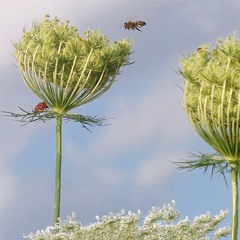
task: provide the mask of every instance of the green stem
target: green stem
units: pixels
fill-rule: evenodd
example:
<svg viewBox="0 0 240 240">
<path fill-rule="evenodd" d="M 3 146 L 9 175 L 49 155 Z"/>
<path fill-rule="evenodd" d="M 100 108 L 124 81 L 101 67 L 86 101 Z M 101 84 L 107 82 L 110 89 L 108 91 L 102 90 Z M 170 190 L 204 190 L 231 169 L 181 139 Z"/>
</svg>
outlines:
<svg viewBox="0 0 240 240">
<path fill-rule="evenodd" d="M 62 117 L 61 115 L 57 115 L 56 120 L 56 166 L 55 185 L 55 192 L 54 211 L 54 223 L 57 223 L 60 215 L 60 202 L 61 184 L 61 170 L 62 152 Z"/>
<path fill-rule="evenodd" d="M 237 240 L 238 238 L 238 171 L 238 164 L 232 164 L 232 171 L 231 175 L 232 185 L 232 240 Z"/>
</svg>

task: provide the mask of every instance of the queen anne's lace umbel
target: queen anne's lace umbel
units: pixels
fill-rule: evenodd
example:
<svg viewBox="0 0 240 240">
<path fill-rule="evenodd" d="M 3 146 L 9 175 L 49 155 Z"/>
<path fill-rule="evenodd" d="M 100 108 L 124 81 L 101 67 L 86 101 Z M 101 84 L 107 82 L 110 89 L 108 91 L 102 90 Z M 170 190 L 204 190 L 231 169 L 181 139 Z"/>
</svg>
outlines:
<svg viewBox="0 0 240 240">
<path fill-rule="evenodd" d="M 190 120 L 196 130 L 206 142 L 207 142 L 229 162 L 234 161 L 240 158 L 240 42 L 235 35 L 227 37 L 225 40 L 218 40 L 216 46 L 211 49 L 209 44 L 203 45 L 197 49 L 194 53 L 182 59 L 180 74 L 185 78 L 184 99 L 184 105 Z"/>
<path fill-rule="evenodd" d="M 102 34 L 100 30 L 89 31 L 85 31 L 83 35 L 80 35 L 77 28 L 69 25 L 69 21 L 62 22 L 57 18 L 51 19 L 47 15 L 42 22 L 34 23 L 31 31 L 25 31 L 19 43 L 15 43 L 16 51 L 16 57 L 23 79 L 27 86 L 47 104 L 52 110 L 60 113 L 64 113 L 74 108 L 93 100 L 108 90 L 119 73 L 120 67 L 130 64 L 129 59 L 131 52 L 131 45 L 127 39 L 116 41 L 110 44 L 107 36 Z"/>
<path fill-rule="evenodd" d="M 96 222 L 87 226 L 82 226 L 76 219 L 74 214 L 65 220 L 60 220 L 59 224 L 31 234 L 25 237 L 26 239 L 33 240 L 157 240 L 155 239 L 164 240 L 200 240 L 219 239 L 228 235 L 231 230 L 229 226 L 221 228 L 218 228 L 219 223 L 227 216 L 227 211 L 221 211 L 219 215 L 214 216 L 209 213 L 196 217 L 192 222 L 186 217 L 185 219 L 178 221 L 179 213 L 174 200 L 172 203 L 165 206 L 162 209 L 154 207 L 149 211 L 148 215 L 144 218 L 142 227 L 139 223 L 141 215 L 140 210 L 136 213 L 129 212 L 126 214 L 124 210 L 117 214 L 110 213 L 110 214 L 101 218 L 96 216 Z"/>
</svg>

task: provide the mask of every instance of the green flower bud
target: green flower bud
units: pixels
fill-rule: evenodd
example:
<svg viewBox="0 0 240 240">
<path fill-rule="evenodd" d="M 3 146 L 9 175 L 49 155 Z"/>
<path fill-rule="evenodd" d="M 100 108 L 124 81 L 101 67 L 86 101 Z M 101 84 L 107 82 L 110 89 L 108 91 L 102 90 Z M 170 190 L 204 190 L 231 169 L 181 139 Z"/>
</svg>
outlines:
<svg viewBox="0 0 240 240">
<path fill-rule="evenodd" d="M 52 108 L 55 112 L 63 113 L 94 99 L 109 89 L 119 72 L 120 67 L 130 64 L 129 59 L 131 52 L 131 46 L 128 40 L 124 39 L 120 41 L 116 41 L 111 44 L 106 36 L 101 34 L 101 30 L 95 31 L 85 31 L 85 35 L 81 36 L 78 32 L 78 29 L 69 25 L 69 20 L 63 23 L 57 18 L 51 20 L 47 15 L 42 22 L 34 23 L 31 31 L 24 31 L 23 35 L 19 43 L 15 44 L 16 50 L 16 58 L 23 78 L 28 87 Z"/>
<path fill-rule="evenodd" d="M 240 118 L 240 43 L 236 36 L 237 35 L 229 36 L 224 40 L 218 40 L 216 46 L 212 48 L 207 44 L 199 47 L 197 51 L 181 60 L 181 67 L 180 74 L 185 78 L 184 99 L 184 105 L 190 120 L 194 127 L 201 136 L 206 141 L 216 150 L 226 158 L 230 162 L 238 160 L 240 156 L 240 140 L 239 136 Z"/>
</svg>

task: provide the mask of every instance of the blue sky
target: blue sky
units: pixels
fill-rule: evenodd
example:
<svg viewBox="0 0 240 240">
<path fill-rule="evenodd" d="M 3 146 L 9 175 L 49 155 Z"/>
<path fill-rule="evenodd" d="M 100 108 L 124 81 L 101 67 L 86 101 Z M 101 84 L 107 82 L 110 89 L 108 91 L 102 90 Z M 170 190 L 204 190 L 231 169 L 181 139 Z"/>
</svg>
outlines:
<svg viewBox="0 0 240 240">
<path fill-rule="evenodd" d="M 183 92 L 175 85 L 183 86 L 184 80 L 176 73 L 182 55 L 195 51 L 199 45 L 206 43 L 215 44 L 216 40 L 240 30 L 240 1 L 205 0 L 207 1 L 161 1 L 145 0 L 137 1 L 105 0 L 61 0 L 10 1 L 5 0 L 0 3 L 0 53 L 0 110 L 18 112 L 18 106 L 30 111 L 40 100 L 24 84 L 15 62 L 13 42 L 17 42 L 20 38 L 24 27 L 30 29 L 33 20 L 41 20 L 47 12 L 52 17 L 58 16 L 62 21 L 69 19 L 71 24 L 78 28 L 80 33 L 87 29 L 101 28 L 111 41 L 126 38 L 134 38 L 133 53 L 131 57 L 135 64 L 122 68 L 122 73 L 109 91 L 98 99 L 74 110 L 81 114 L 110 118 L 107 126 L 91 128 L 92 134 L 75 123 L 65 123 L 63 127 L 62 203 L 60 216 L 64 218 L 74 211 L 78 220 L 84 224 L 94 223 L 96 215 L 102 216 L 112 211 L 116 213 L 122 209 L 134 211 L 141 210 L 144 217 L 152 206 L 161 206 L 175 199 L 182 218 L 187 216 L 191 219 L 209 211 L 213 214 L 218 214 L 220 210 L 231 209 L 231 191 L 226 186 L 223 179 L 217 175 L 210 181 L 210 175 L 205 175 L 200 171 L 191 172 L 179 171 L 172 162 L 188 159 L 188 152 L 214 152 L 197 134 L 189 123 L 182 105 Z M 23 127 L 11 119 L 1 116 L 0 121 L 0 239 L 10 240 L 21 239 L 23 233 L 28 234 L 52 224 L 53 216 L 55 160 L 55 122 L 31 124 Z M 121 25 L 127 20 L 141 20 L 148 23 L 142 28 L 142 32 L 125 30 Z M 229 223 L 229 218 L 225 223 Z"/>
</svg>

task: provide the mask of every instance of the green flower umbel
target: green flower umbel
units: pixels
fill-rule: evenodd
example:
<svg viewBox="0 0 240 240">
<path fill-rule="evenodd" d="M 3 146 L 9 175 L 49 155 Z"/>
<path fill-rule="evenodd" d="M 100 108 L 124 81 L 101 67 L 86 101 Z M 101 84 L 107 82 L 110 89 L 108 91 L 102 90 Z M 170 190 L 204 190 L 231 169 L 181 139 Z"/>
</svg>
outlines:
<svg viewBox="0 0 240 240">
<path fill-rule="evenodd" d="M 129 43 L 126 39 L 110 44 L 108 38 L 99 31 L 86 31 L 84 36 L 79 35 L 77 28 L 69 26 L 69 20 L 64 23 L 60 22 L 58 17 L 51 21 L 48 16 L 41 22 L 33 24 L 31 31 L 24 33 L 19 43 L 15 44 L 17 61 L 24 80 L 28 87 L 46 103 L 54 112 L 63 113 L 88 102 L 94 99 L 109 89 L 119 71 L 120 67 L 129 64 L 129 57 L 131 53 L 131 47 Z"/>
<path fill-rule="evenodd" d="M 84 126 L 89 125 L 101 125 L 102 119 L 70 113 L 69 111 L 98 97 L 109 89 L 117 76 L 121 67 L 130 64 L 129 59 L 131 52 L 131 46 L 128 40 L 124 39 L 120 41 L 116 41 L 110 44 L 108 38 L 99 31 L 86 31 L 83 36 L 79 35 L 77 28 L 69 26 L 69 20 L 63 23 L 57 18 L 52 20 L 48 16 L 41 22 L 35 23 L 30 31 L 25 31 L 19 43 L 15 44 L 17 61 L 24 81 L 29 88 L 39 97 L 43 100 L 44 104 L 52 110 L 40 112 L 37 111 L 31 112 L 24 111 L 24 114 L 17 114 L 5 112 L 16 118 L 22 118 L 21 122 L 31 122 L 56 118 L 56 168 L 55 189 L 54 222 L 56 223 L 60 214 L 61 167 L 62 151 L 62 119 L 72 120 L 79 122 Z"/>
<path fill-rule="evenodd" d="M 236 35 L 227 37 L 225 40 L 218 40 L 216 46 L 212 48 L 208 45 L 204 45 L 200 47 L 192 54 L 182 59 L 181 63 L 182 65 L 180 72 L 185 79 L 184 98 L 184 105 L 191 123 L 202 138 L 220 154 L 231 168 L 232 176 L 233 212 L 233 222 L 232 239 L 237 239 L 238 213 L 238 177 L 240 161 L 240 43 Z"/>
<path fill-rule="evenodd" d="M 240 138 L 239 134 L 240 124 L 240 43 L 235 36 L 229 36 L 225 41 L 219 40 L 215 48 L 210 49 L 208 44 L 201 47 L 189 57 L 182 59 L 182 68 L 181 73 L 185 79 L 185 84 L 184 105 L 191 122 L 200 135 L 216 150 L 224 156 L 229 163 L 240 160 Z"/>
</svg>

